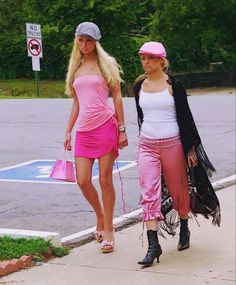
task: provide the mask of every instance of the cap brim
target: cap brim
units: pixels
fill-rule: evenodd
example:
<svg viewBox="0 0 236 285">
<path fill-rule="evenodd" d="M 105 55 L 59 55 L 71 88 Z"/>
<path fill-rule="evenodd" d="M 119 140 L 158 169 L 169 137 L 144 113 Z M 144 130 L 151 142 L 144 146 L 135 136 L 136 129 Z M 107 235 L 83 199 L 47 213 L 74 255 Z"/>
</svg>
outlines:
<svg viewBox="0 0 236 285">
<path fill-rule="evenodd" d="M 161 54 L 157 54 L 145 51 L 139 51 L 138 54 L 141 55 L 150 55 L 156 57 L 160 57 L 158 58 L 166 57 Z"/>
<path fill-rule="evenodd" d="M 93 40 L 97 41 L 97 39 L 96 39 L 90 35 L 86 34 L 79 34 L 78 36 L 77 34 L 77 38 L 79 36 L 83 36 L 91 38 Z"/>
</svg>

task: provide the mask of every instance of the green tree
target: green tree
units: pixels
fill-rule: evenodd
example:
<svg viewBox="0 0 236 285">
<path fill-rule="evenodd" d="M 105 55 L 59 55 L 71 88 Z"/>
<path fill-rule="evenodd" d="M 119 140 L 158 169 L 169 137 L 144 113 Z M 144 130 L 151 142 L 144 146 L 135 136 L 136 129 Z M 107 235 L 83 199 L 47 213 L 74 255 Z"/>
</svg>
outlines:
<svg viewBox="0 0 236 285">
<path fill-rule="evenodd" d="M 25 22 L 37 23 L 41 25 L 43 49 L 43 58 L 41 62 L 40 78 L 65 78 L 69 58 L 74 38 L 74 32 L 77 25 L 83 21 L 92 21 L 98 24 L 102 33 L 101 43 L 105 49 L 118 60 L 124 71 L 124 77 L 127 82 L 132 82 L 137 75 L 141 72 L 141 68 L 137 52 L 142 43 L 149 40 L 158 40 L 163 42 L 166 47 L 172 70 L 177 71 L 188 71 L 208 69 L 209 61 L 223 61 L 225 68 L 235 68 L 236 57 L 235 48 L 235 0 L 184 0 L 105 0 L 53 0 L 49 1 L 43 0 L 0 0 L 0 78 L 32 77 L 31 59 L 27 57 Z"/>
<path fill-rule="evenodd" d="M 177 70 L 191 70 L 203 68 L 207 68 L 210 61 L 223 61 L 226 68 L 235 65 L 235 10 L 235 0 L 210 0 L 206 1 L 202 0 L 188 0 L 184 1 L 178 0 L 155 0 L 151 2 L 152 7 L 155 11 L 152 15 L 149 29 L 151 38 L 162 40 L 166 45 L 173 68 Z"/>
<path fill-rule="evenodd" d="M 55 69 L 50 73 L 54 77 L 65 77 L 65 74 L 74 37 L 75 28 L 80 22 L 87 21 L 93 21 L 100 27 L 102 35 L 101 43 L 106 50 L 118 60 L 124 71 L 124 77 L 127 81 L 131 81 L 136 77 L 137 64 L 134 65 L 134 61 L 137 62 L 137 52 L 139 44 L 136 38 L 131 37 L 132 31 L 136 28 L 136 24 L 139 20 L 139 15 L 145 11 L 145 5 L 137 5 L 137 2 L 132 0 L 109 0 L 69 1 L 63 0 L 59 1 L 53 0 L 48 4 L 46 0 L 40 1 L 35 0 L 32 5 L 41 12 L 42 17 L 39 20 L 42 26 L 43 42 L 45 53 L 44 51 L 43 68 L 47 75 L 52 66 Z M 58 63 L 58 56 L 62 59 Z M 49 28 L 48 23 L 51 23 Z M 46 59 L 48 54 L 48 60 Z"/>
<path fill-rule="evenodd" d="M 29 0 L 0 0 L 0 64 L 0 78 L 8 78 L 25 77 L 29 77 L 33 75 L 31 65 L 31 60 L 29 60 L 27 55 L 26 32 L 26 22 L 31 22 L 33 13 L 29 4 Z"/>
</svg>

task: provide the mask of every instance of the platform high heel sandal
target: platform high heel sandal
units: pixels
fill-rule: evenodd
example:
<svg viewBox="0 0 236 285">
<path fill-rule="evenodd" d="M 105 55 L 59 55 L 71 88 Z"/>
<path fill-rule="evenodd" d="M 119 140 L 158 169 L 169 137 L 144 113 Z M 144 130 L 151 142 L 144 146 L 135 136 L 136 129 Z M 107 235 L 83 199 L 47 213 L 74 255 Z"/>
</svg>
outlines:
<svg viewBox="0 0 236 285">
<path fill-rule="evenodd" d="M 98 243 L 102 243 L 104 238 L 104 231 L 98 231 L 97 229 L 94 233 L 95 239 Z"/>
<path fill-rule="evenodd" d="M 109 253 L 114 251 L 114 231 L 112 234 L 112 239 L 111 241 L 105 240 L 102 241 L 101 247 L 101 251 L 104 253 Z"/>
</svg>

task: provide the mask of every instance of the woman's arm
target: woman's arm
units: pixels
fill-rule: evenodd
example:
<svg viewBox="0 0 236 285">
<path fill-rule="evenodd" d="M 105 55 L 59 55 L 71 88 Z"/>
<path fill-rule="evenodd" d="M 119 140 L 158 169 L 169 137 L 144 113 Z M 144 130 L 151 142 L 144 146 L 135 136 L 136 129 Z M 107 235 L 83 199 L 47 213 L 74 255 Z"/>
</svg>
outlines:
<svg viewBox="0 0 236 285">
<path fill-rule="evenodd" d="M 68 121 L 67 126 L 64 143 L 64 149 L 70 151 L 72 149 L 71 142 L 71 133 L 78 116 L 79 112 L 79 102 L 77 97 L 75 95 L 74 98 L 71 113 Z"/>
<path fill-rule="evenodd" d="M 111 92 L 113 99 L 115 111 L 117 118 L 119 126 L 124 126 L 124 115 L 122 99 L 120 84 L 119 84 L 115 87 L 111 88 Z M 128 143 L 127 136 L 125 131 L 120 131 L 119 134 L 119 148 L 121 149 L 124 147 L 128 145 Z"/>
<path fill-rule="evenodd" d="M 178 82 L 173 85 L 174 86 L 170 85 L 170 86 L 175 88 L 175 90 L 174 91 L 172 87 L 172 91 L 176 92 L 175 95 L 178 95 L 178 100 L 175 99 L 177 112 L 177 116 L 182 119 L 178 122 L 180 122 L 181 126 L 179 126 L 181 129 L 182 137 L 184 134 L 185 147 L 187 150 L 186 154 L 187 158 L 187 163 L 189 167 L 193 167 L 197 166 L 198 162 L 198 159 L 196 153 L 196 148 L 200 143 L 201 141 L 194 120 L 188 101 L 186 91 L 182 84 L 178 81 Z"/>
</svg>

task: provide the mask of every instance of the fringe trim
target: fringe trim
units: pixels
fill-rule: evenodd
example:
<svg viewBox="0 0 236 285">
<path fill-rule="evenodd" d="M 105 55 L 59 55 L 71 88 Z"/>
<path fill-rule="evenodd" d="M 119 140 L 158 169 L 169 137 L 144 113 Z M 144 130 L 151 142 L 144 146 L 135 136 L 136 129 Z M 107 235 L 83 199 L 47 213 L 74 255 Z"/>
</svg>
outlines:
<svg viewBox="0 0 236 285">
<path fill-rule="evenodd" d="M 218 207 L 213 211 L 215 212 L 211 213 L 212 217 L 213 217 L 212 222 L 213 225 L 218 225 L 216 226 L 220 227 L 221 221 L 221 211 L 220 206 L 216 206 Z"/>
<path fill-rule="evenodd" d="M 216 226 L 220 227 L 221 221 L 221 211 L 220 206 L 217 206 L 215 210 L 208 214 L 206 213 L 207 214 L 202 214 L 191 212 L 194 217 L 197 217 L 197 215 L 202 215 L 204 218 L 209 219 L 209 216 L 213 217 L 212 218 L 212 223 L 215 227 Z"/>
<path fill-rule="evenodd" d="M 212 172 L 215 172 L 216 171 L 214 167 L 210 161 L 204 149 L 202 144 L 200 143 L 197 148 L 196 150 L 198 159 L 200 160 L 202 165 L 207 172 L 207 173 L 210 177 L 212 176 Z"/>
</svg>

